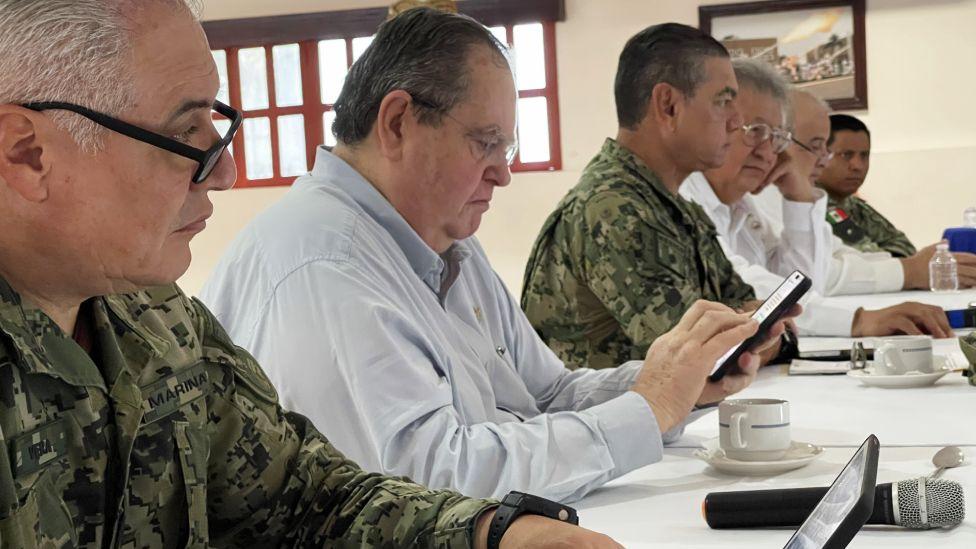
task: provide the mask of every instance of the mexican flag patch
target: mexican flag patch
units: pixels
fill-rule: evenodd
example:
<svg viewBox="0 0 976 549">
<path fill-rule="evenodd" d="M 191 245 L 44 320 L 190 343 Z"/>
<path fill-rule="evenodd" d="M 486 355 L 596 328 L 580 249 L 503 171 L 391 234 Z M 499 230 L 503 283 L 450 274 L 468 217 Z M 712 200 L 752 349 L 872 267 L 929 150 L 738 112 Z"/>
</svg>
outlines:
<svg viewBox="0 0 976 549">
<path fill-rule="evenodd" d="M 827 219 L 832 225 L 836 225 L 848 219 L 848 216 L 842 209 L 835 207 L 828 209 L 827 215 Z"/>
</svg>

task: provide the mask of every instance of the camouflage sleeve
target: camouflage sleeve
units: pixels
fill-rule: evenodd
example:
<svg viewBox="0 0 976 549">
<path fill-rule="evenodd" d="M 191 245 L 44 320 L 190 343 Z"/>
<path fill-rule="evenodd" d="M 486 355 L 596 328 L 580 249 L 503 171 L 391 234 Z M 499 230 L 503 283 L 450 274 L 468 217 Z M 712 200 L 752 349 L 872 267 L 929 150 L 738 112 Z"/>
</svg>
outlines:
<svg viewBox="0 0 976 549">
<path fill-rule="evenodd" d="M 220 325 L 203 304 L 195 300 L 190 306 L 201 337 L 205 360 L 225 366 L 226 376 L 213 385 L 214 393 L 209 411 L 211 423 L 207 489 L 207 513 L 213 540 L 217 546 L 374 547 L 470 547 L 476 518 L 496 504 L 490 501 L 469 499 L 451 491 L 432 491 L 404 479 L 366 473 L 336 450 L 303 415 L 285 412 L 278 403 L 276 391 L 251 355 L 233 344 Z"/>
<path fill-rule="evenodd" d="M 867 203 L 861 201 L 857 203 L 859 211 L 860 225 L 870 239 L 876 243 L 881 249 L 890 253 L 895 257 L 908 257 L 915 254 L 917 250 L 904 233 L 897 228 L 879 212 Z"/>
<path fill-rule="evenodd" d="M 616 320 L 630 339 L 644 351 L 659 337 L 675 326 L 689 306 L 701 297 L 696 280 L 697 274 L 693 252 L 660 224 L 633 211 L 632 200 L 614 193 L 601 193 L 588 200 L 585 206 L 582 234 L 582 264 L 587 285 Z"/>
</svg>

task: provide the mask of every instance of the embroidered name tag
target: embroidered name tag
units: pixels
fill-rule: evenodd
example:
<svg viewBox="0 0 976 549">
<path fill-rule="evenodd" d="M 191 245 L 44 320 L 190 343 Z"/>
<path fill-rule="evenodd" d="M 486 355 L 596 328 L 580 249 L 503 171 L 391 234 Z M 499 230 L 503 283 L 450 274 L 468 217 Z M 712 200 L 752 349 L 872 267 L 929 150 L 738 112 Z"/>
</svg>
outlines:
<svg viewBox="0 0 976 549">
<path fill-rule="evenodd" d="M 62 418 L 45 425 L 27 434 L 20 436 L 12 440 L 13 473 L 15 477 L 19 477 L 31 474 L 36 472 L 65 455 L 67 450 L 66 434 L 64 428 L 64 419 Z"/>
<path fill-rule="evenodd" d="M 204 363 L 201 362 L 191 368 L 181 371 L 141 388 L 145 413 L 143 421 L 146 424 L 152 423 L 174 412 L 183 406 L 207 394 L 209 387 L 209 380 Z"/>
</svg>

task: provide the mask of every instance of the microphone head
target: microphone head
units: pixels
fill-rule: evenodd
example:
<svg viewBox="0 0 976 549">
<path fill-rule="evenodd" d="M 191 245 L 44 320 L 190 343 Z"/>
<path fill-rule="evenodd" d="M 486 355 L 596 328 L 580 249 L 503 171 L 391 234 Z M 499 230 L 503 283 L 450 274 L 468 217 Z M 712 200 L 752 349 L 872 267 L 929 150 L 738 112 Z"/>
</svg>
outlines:
<svg viewBox="0 0 976 549">
<path fill-rule="evenodd" d="M 955 526 L 962 522 L 965 516 L 965 508 L 962 486 L 958 483 L 953 481 L 923 477 L 921 478 L 902 481 L 893 485 L 897 492 L 894 496 L 893 510 L 896 518 L 896 523 L 908 528 L 921 529 Z"/>
</svg>

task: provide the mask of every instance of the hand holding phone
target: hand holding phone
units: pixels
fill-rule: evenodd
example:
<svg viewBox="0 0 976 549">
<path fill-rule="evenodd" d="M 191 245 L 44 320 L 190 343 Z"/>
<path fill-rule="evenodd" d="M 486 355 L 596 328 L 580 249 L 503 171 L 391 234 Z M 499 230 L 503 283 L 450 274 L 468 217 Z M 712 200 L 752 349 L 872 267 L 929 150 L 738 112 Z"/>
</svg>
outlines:
<svg viewBox="0 0 976 549">
<path fill-rule="evenodd" d="M 759 328 L 756 334 L 731 349 L 728 353 L 718 360 L 712 373 L 709 377 L 709 381 L 718 381 L 728 373 L 737 363 L 739 358 L 743 353 L 751 350 L 766 339 L 770 330 L 799 300 L 812 286 L 812 281 L 800 271 L 794 271 L 763 303 L 751 317 L 759 323 Z"/>
</svg>

